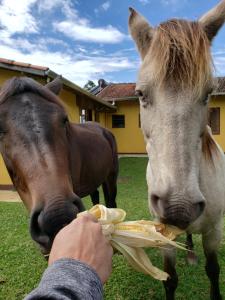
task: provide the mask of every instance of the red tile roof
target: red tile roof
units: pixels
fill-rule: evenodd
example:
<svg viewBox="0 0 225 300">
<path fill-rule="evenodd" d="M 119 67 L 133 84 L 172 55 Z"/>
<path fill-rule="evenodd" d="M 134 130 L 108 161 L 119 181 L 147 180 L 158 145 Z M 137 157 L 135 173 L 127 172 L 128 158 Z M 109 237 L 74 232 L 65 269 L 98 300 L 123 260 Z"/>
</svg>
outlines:
<svg viewBox="0 0 225 300">
<path fill-rule="evenodd" d="M 18 62 L 13 60 L 3 59 L 5 58 L 0 58 L 0 63 L 9 64 L 7 65 L 12 65 L 20 67 L 29 68 L 37 70 L 41 70 L 46 71 L 50 68 L 47 67 L 39 66 L 26 63 Z"/>
<path fill-rule="evenodd" d="M 110 101 L 127 100 L 127 98 L 138 98 L 136 97 L 135 96 L 135 83 L 119 83 L 117 84 L 110 84 L 103 89 L 97 96 L 98 97 L 105 100 Z M 216 87 L 212 94 L 216 95 L 217 94 L 225 94 L 225 77 L 217 77 L 217 82 L 218 82 Z"/>
<path fill-rule="evenodd" d="M 53 71 L 52 71 L 47 67 L 42 66 L 34 65 L 27 63 L 19 62 L 12 60 L 1 58 L 0 59 L 0 68 L 4 68 L 5 69 L 21 71 L 25 73 L 31 74 L 35 74 L 43 77 L 47 77 L 53 79 L 60 75 L 58 75 L 58 74 Z M 109 103 L 101 99 L 99 99 L 85 90 L 63 77 L 62 76 L 62 81 L 64 85 L 76 91 L 77 93 L 87 97 L 101 105 L 101 107 L 106 108 L 111 110 L 115 110 L 115 107 Z"/>
<path fill-rule="evenodd" d="M 134 83 L 121 83 L 117 84 L 111 84 L 104 88 L 104 89 L 96 96 L 105 100 L 111 101 L 115 101 L 124 98 L 135 97 L 135 88 L 136 84 Z"/>
<path fill-rule="evenodd" d="M 217 85 L 214 91 L 213 90 L 213 94 L 224 93 L 225 93 L 225 77 L 217 77 Z"/>
</svg>

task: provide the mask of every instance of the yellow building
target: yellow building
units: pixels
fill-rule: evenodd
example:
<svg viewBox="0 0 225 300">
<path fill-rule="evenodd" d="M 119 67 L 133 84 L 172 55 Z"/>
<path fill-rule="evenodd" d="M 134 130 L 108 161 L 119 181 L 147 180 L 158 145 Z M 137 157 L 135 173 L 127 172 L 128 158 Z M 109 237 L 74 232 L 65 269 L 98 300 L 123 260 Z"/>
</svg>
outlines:
<svg viewBox="0 0 225 300">
<path fill-rule="evenodd" d="M 210 124 L 215 139 L 219 144 L 222 148 L 225 153 L 225 77 L 221 77 L 219 78 L 218 79 L 218 85 L 216 89 L 213 93 L 211 99 L 209 107 L 210 107 L 209 112 L 209 126 Z"/>
<path fill-rule="evenodd" d="M 100 99 L 84 90 L 70 81 L 62 77 L 63 88 L 59 96 L 63 102 L 67 110 L 69 118 L 71 121 L 79 123 L 83 119 L 92 121 L 91 120 L 100 122 L 104 127 L 105 124 L 107 112 L 112 112 L 116 110 L 116 108 L 110 104 Z M 26 76 L 31 77 L 39 82 L 44 85 L 59 75 L 55 73 L 48 68 L 29 64 L 21 63 L 9 60 L 4 59 L 0 59 L 0 87 L 7 80 L 14 76 Z M 10 179 L 2 158 L 0 154 L 0 189 L 7 189 L 12 187 L 12 183 Z"/>
<path fill-rule="evenodd" d="M 104 126 L 112 131 L 117 141 L 118 149 L 119 154 L 146 154 L 145 144 L 142 132 L 140 126 L 140 116 L 139 103 L 138 99 L 135 95 L 135 83 L 130 83 L 110 84 L 106 86 L 98 93 L 97 97 L 91 94 L 64 78 L 62 78 L 63 82 L 63 87 L 60 96 L 67 110 L 70 120 L 78 123 L 84 120 L 91 120 L 99 122 Z M 3 59 L 0 59 L 0 87 L 4 81 L 14 76 L 29 76 L 43 84 L 45 84 L 55 78 L 57 74 L 45 67 L 36 66 L 28 64 L 20 63 Z M 213 94 L 211 98 L 209 114 L 209 123 L 215 138 L 225 152 L 225 78 L 219 78 L 219 84 L 217 89 Z M 0 189 L 13 187 L 1 156 L 0 155 Z"/>
<path fill-rule="evenodd" d="M 119 153 L 134 154 L 139 154 L 146 153 L 144 139 L 140 127 L 140 122 L 139 103 L 138 99 L 135 95 L 135 83 L 121 83 L 117 84 L 110 84 L 101 90 L 97 95 L 98 97 L 115 105 L 117 109 L 116 112 L 107 114 L 106 127 L 110 129 L 114 134 L 117 141 Z M 217 88 L 212 95 L 209 107 L 209 124 L 211 127 L 215 140 L 220 144 L 225 152 L 225 78 L 218 78 L 218 84 Z"/>
<path fill-rule="evenodd" d="M 116 112 L 108 113 L 106 117 L 106 127 L 112 131 L 116 138 L 118 147 L 118 152 L 121 154 L 146 154 L 146 149 L 144 140 L 142 132 L 140 126 L 140 116 L 139 103 L 138 99 L 135 95 L 135 83 L 120 83 L 118 84 L 111 84 L 107 86 L 99 93 L 98 93 L 97 97 L 105 100 L 113 104 L 117 108 Z"/>
</svg>

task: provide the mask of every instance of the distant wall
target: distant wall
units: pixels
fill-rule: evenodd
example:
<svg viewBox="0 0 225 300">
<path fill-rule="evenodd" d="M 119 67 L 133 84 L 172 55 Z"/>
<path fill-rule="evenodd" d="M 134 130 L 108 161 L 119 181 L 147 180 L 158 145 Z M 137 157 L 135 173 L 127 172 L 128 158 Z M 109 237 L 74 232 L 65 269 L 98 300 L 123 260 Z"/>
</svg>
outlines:
<svg viewBox="0 0 225 300">
<path fill-rule="evenodd" d="M 112 113 L 106 115 L 106 127 L 112 131 L 116 138 L 118 146 L 118 152 L 122 154 L 123 153 L 135 153 L 139 154 L 146 153 L 146 149 L 144 140 L 142 132 L 139 126 L 139 105 L 138 101 L 120 101 L 116 103 L 117 110 L 116 114 L 125 116 L 125 128 L 112 128 Z"/>
</svg>

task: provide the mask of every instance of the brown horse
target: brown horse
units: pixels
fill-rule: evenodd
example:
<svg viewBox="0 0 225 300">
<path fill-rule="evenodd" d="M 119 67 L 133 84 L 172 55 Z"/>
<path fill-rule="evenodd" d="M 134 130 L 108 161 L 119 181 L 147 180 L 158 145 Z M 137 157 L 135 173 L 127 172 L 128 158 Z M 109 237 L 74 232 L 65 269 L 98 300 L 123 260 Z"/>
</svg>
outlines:
<svg viewBox="0 0 225 300">
<path fill-rule="evenodd" d="M 56 95 L 60 92 L 62 85 L 59 77 L 44 87 L 30 78 L 22 77 L 12 79 L 5 83 L 0 92 L 0 150 L 9 173 L 14 185 L 30 214 L 30 232 L 33 239 L 40 244 L 42 251 L 46 253 L 50 250 L 53 239 L 58 231 L 76 217 L 77 213 L 85 209 L 80 198 L 90 195 L 94 204 L 99 203 L 98 187 L 102 184 L 106 205 L 110 207 L 116 207 L 115 201 L 117 190 L 116 184 L 118 172 L 118 165 L 117 148 L 114 136 L 107 130 L 96 123 L 89 122 L 85 124 L 74 124 L 69 122 L 66 112 L 60 100 Z"/>
</svg>

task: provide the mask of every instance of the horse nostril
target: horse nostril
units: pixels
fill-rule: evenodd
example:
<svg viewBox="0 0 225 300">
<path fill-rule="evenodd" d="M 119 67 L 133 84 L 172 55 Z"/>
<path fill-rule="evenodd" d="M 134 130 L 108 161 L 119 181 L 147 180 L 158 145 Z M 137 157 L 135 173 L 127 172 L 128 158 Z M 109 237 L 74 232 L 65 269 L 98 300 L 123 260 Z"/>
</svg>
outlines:
<svg viewBox="0 0 225 300">
<path fill-rule="evenodd" d="M 201 202 L 196 203 L 197 215 L 200 216 L 204 210 L 205 206 L 205 202 L 203 201 L 199 201 Z"/>
<path fill-rule="evenodd" d="M 76 196 L 68 201 L 64 201 L 64 199 L 60 201 L 49 201 L 42 210 L 38 210 L 34 211 L 31 217 L 30 224 L 30 232 L 33 239 L 45 250 L 50 250 L 53 240 L 56 235 L 59 231 L 61 229 L 75 219 L 78 213 L 83 210 L 81 199 Z"/>
<path fill-rule="evenodd" d="M 157 194 L 152 194 L 151 196 L 151 200 L 154 206 L 157 206 L 158 204 L 159 198 L 160 200 L 159 196 L 155 195 Z"/>
<path fill-rule="evenodd" d="M 152 208 L 156 211 L 158 215 L 162 216 L 164 215 L 165 203 L 164 199 L 159 196 L 160 195 L 155 194 L 151 194 L 151 202 Z"/>
<path fill-rule="evenodd" d="M 41 227 L 41 223 L 40 221 L 42 217 L 42 211 L 37 211 L 32 214 L 30 222 L 30 233 L 32 238 L 37 242 L 44 247 L 48 247 L 46 246 L 49 245 L 50 241 L 49 237 L 45 234 L 43 232 Z"/>
<path fill-rule="evenodd" d="M 81 198 L 75 195 L 74 196 L 72 200 L 73 205 L 78 209 L 78 212 L 81 212 L 85 210 L 85 208 L 82 202 Z"/>
</svg>

